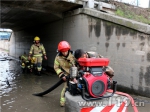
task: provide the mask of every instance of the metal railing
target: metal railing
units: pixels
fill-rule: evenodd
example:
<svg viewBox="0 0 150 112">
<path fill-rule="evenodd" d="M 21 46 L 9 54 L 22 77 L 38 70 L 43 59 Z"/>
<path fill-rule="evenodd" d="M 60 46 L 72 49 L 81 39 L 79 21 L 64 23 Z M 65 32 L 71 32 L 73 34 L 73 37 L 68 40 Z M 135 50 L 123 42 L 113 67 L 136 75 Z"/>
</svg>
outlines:
<svg viewBox="0 0 150 112">
<path fill-rule="evenodd" d="M 105 1 L 109 2 L 108 1 L 110 0 L 102 0 L 98 1 L 94 0 L 66 0 L 69 2 L 75 3 L 82 4 L 84 8 L 90 8 L 94 9 L 101 10 L 104 8 L 111 9 L 115 10 L 116 9 L 115 5 L 104 2 Z"/>
</svg>

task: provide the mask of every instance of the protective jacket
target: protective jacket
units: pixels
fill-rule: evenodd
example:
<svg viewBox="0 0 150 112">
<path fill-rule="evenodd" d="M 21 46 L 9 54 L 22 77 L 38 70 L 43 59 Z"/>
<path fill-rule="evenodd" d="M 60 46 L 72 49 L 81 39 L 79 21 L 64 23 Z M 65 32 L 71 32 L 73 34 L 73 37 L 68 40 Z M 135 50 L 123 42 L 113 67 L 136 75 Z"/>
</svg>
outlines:
<svg viewBox="0 0 150 112">
<path fill-rule="evenodd" d="M 21 55 L 21 61 L 25 63 L 26 63 L 30 62 L 28 60 L 28 56 L 26 55 Z"/>
<path fill-rule="evenodd" d="M 57 75 L 59 75 L 60 78 L 62 74 L 66 75 L 66 77 L 69 73 L 70 67 L 75 65 L 75 59 L 71 52 L 69 52 L 68 56 L 64 57 L 66 56 L 64 56 L 60 53 L 57 54 L 54 61 L 54 70 L 56 71 Z"/>
<path fill-rule="evenodd" d="M 33 44 L 30 49 L 30 52 L 28 53 L 33 54 L 34 57 L 41 56 L 43 56 L 43 54 L 46 55 L 46 52 L 44 47 L 43 44 L 38 44 L 40 45 Z"/>
</svg>

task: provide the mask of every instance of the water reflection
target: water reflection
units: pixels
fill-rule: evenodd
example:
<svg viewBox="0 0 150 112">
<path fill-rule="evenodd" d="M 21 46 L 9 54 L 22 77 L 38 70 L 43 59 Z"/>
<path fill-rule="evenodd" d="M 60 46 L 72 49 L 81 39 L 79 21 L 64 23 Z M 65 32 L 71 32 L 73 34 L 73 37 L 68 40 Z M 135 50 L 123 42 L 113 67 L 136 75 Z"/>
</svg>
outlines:
<svg viewBox="0 0 150 112">
<path fill-rule="evenodd" d="M 2 95 L 6 93 L 9 93 L 12 89 L 12 87 L 11 89 L 9 85 L 12 81 L 12 77 L 13 73 L 10 73 L 8 72 L 10 67 L 9 65 L 9 61 L 0 61 L 0 75 L 1 89 L 0 91 Z"/>
</svg>

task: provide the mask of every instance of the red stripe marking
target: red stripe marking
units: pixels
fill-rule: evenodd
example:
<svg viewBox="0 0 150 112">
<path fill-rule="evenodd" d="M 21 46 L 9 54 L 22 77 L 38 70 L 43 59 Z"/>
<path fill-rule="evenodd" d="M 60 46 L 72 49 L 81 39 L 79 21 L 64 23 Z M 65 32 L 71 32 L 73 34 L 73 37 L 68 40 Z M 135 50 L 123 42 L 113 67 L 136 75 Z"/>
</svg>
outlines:
<svg viewBox="0 0 150 112">
<path fill-rule="evenodd" d="M 101 112 L 109 112 L 114 106 L 114 104 L 110 106 L 106 106 Z"/>
<path fill-rule="evenodd" d="M 95 107 L 91 107 L 87 108 L 83 108 L 79 111 L 82 112 L 89 112 Z"/>
<path fill-rule="evenodd" d="M 121 106 L 120 107 L 117 112 L 122 112 L 122 111 L 125 106 L 125 102 L 122 102 Z"/>
<path fill-rule="evenodd" d="M 134 105 L 135 103 L 132 97 L 128 94 L 121 92 L 116 91 L 115 94 L 122 95 L 128 97 L 130 99 L 130 103 L 135 106 L 131 107 L 133 108 L 134 112 L 138 112 L 138 110 L 136 106 Z M 112 93 L 114 91 L 110 89 L 106 91 Z"/>
<path fill-rule="evenodd" d="M 127 107 L 125 112 L 128 112 Z"/>
</svg>

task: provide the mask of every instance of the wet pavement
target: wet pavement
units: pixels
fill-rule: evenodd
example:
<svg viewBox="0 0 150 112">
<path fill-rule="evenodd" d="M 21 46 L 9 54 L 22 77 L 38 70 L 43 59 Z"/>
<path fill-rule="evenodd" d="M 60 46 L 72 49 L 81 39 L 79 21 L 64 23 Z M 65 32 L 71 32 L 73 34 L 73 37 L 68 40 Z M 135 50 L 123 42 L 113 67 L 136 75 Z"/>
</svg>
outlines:
<svg viewBox="0 0 150 112">
<path fill-rule="evenodd" d="M 6 59 L 1 56 L 0 57 L 0 80 L 1 84 L 0 94 L 1 112 L 64 112 L 64 107 L 60 107 L 59 104 L 60 91 L 61 91 L 63 85 L 62 85 L 49 94 L 45 95 L 44 97 L 40 97 L 34 96 L 31 94 L 42 92 L 50 87 L 54 84 L 59 80 L 56 74 L 50 74 L 48 75 L 44 74 L 41 76 L 37 76 L 33 74 L 23 74 L 19 66 L 19 62 L 12 60 L 4 60 Z"/>
<path fill-rule="evenodd" d="M 42 76 L 37 76 L 31 73 L 26 74 L 22 72 L 18 61 L 7 58 L 6 59 L 7 55 L 5 52 L 5 56 L 0 50 L 0 81 L 1 85 L 0 94 L 1 112 L 65 112 L 65 111 L 64 107 L 60 107 L 59 104 L 60 93 L 63 86 L 63 85 L 60 86 L 50 93 L 46 95 L 43 97 L 34 96 L 31 94 L 42 92 L 50 87 L 54 84 L 59 80 L 58 76 L 55 74 L 49 73 L 51 74 L 42 74 Z M 144 102 L 144 106 L 143 104 L 136 103 L 140 106 L 138 108 L 139 112 L 150 112 L 149 108 L 150 104 L 150 98 L 147 98 L 139 96 L 132 95 L 136 102 Z M 130 106 L 129 108 L 129 112 L 132 112 L 132 110 Z"/>
</svg>

